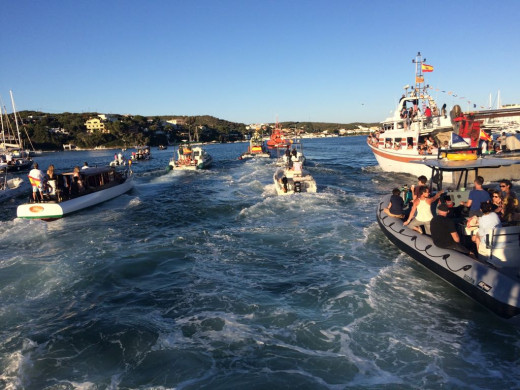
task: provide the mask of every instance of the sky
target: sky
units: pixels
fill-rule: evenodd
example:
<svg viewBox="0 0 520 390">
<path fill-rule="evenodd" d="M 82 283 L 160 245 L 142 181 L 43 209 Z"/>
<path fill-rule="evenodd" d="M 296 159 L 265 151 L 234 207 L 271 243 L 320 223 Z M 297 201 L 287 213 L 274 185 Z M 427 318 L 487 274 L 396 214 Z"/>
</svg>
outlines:
<svg viewBox="0 0 520 390">
<path fill-rule="evenodd" d="M 10 112 L 9 90 L 13 91 L 17 110 L 34 110 L 53 113 L 72 112 L 92 112 L 151 116 L 160 115 L 210 115 L 231 121 L 249 124 L 279 121 L 305 121 L 339 123 L 383 121 L 395 109 L 404 85 L 413 83 L 415 75 L 414 57 L 420 51 L 434 71 L 424 76 L 439 104 L 486 107 L 497 104 L 498 90 L 502 104 L 520 103 L 520 32 L 518 28 L 520 0 L 407 1 L 291 0 L 11 0 L 2 2 L 0 13 L 0 96 Z"/>
</svg>

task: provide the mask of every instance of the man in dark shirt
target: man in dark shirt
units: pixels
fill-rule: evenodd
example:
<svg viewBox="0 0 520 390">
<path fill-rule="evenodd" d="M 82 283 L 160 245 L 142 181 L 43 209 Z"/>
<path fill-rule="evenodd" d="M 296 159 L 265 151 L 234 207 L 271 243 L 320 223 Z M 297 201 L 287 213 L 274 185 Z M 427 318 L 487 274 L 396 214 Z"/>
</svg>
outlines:
<svg viewBox="0 0 520 390">
<path fill-rule="evenodd" d="M 442 248 L 455 250 L 466 254 L 473 255 L 467 248 L 460 244 L 460 238 L 456 230 L 454 222 L 450 219 L 446 217 L 449 211 L 447 204 L 441 204 L 437 209 L 437 215 L 431 220 L 430 224 L 431 236 L 435 246 Z"/>
</svg>

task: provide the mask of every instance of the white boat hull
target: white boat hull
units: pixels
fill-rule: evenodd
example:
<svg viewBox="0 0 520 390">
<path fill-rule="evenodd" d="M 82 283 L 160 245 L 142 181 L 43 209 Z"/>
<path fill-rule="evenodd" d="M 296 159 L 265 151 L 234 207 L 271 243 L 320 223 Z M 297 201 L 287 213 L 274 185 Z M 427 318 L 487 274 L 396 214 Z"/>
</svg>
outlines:
<svg viewBox="0 0 520 390">
<path fill-rule="evenodd" d="M 3 202 L 15 197 L 17 197 L 30 192 L 30 186 L 22 179 L 18 178 L 14 178 L 6 181 L 6 188 L 0 189 L 0 202 Z M 4 183 L 2 180 L 2 186 Z"/>
<path fill-rule="evenodd" d="M 431 169 L 425 165 L 410 161 L 433 160 L 438 160 L 437 155 L 430 155 L 421 157 L 417 155 L 406 154 L 402 152 L 376 148 L 371 145 L 369 145 L 374 154 L 378 163 L 382 170 L 386 172 L 405 173 L 415 176 L 425 175 L 429 179 L 431 175 Z M 520 165 L 512 165 L 508 166 L 503 166 L 499 168 L 480 168 L 478 174 L 484 178 L 486 182 L 497 181 L 504 179 L 517 180 L 520 175 Z M 446 183 L 455 183 L 459 180 L 460 173 L 444 172 L 443 181 Z M 483 162 L 488 158 L 498 158 L 508 160 L 508 157 L 501 157 L 494 155 L 490 155 L 490 157 L 482 157 Z M 474 180 L 474 173 L 470 171 L 469 178 L 470 181 Z M 512 160 L 518 160 L 518 157 L 511 157 Z"/>
<path fill-rule="evenodd" d="M 104 189 L 61 202 L 31 203 L 18 206 L 17 211 L 17 217 L 25 219 L 36 219 L 51 220 L 58 219 L 70 214 L 93 206 L 112 199 L 121 195 L 131 190 L 133 186 L 133 176 L 129 176 L 123 183 Z"/>
<path fill-rule="evenodd" d="M 269 158 L 272 156 L 268 153 L 244 153 L 240 156 L 240 159 L 261 158 Z"/>
</svg>

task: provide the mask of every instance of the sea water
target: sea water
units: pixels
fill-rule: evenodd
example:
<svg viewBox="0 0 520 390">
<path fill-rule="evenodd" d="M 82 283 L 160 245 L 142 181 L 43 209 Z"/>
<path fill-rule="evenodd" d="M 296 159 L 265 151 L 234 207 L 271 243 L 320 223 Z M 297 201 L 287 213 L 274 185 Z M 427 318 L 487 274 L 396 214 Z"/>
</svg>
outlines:
<svg viewBox="0 0 520 390">
<path fill-rule="evenodd" d="M 152 150 L 153 159 L 134 164 L 135 186 L 131 192 L 105 203 L 50 223 L 16 219 L 16 207 L 24 198 L 3 204 L 0 228 L 0 388 L 11 389 L 361 389 L 520 388 L 520 330 L 505 323 L 399 251 L 378 228 L 374 212 L 381 196 L 396 187 L 416 182 L 411 176 L 382 173 L 362 137 L 303 140 L 307 168 L 318 183 L 318 193 L 276 197 L 272 180 L 275 159 L 240 161 L 236 158 L 248 148 L 246 143 L 205 146 L 215 161 L 210 171 L 169 172 L 165 169 L 175 150 Z M 107 165 L 113 158 L 113 151 L 54 152 L 35 159 L 44 170 L 52 162 L 59 173 L 76 165 Z"/>
</svg>

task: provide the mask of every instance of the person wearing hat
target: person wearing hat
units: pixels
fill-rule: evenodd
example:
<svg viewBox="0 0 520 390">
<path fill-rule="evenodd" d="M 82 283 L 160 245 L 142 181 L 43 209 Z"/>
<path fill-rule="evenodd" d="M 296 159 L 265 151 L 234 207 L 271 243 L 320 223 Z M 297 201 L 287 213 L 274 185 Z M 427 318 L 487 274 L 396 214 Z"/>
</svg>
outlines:
<svg viewBox="0 0 520 390">
<path fill-rule="evenodd" d="M 474 255 L 469 249 L 460 244 L 460 237 L 456 229 L 455 223 L 450 219 L 446 217 L 449 211 L 449 207 L 445 203 L 438 205 L 437 211 L 437 215 L 431 220 L 430 225 L 431 235 L 434 245 L 440 248 L 455 250 L 462 253 L 468 254 L 473 257 Z"/>
</svg>

